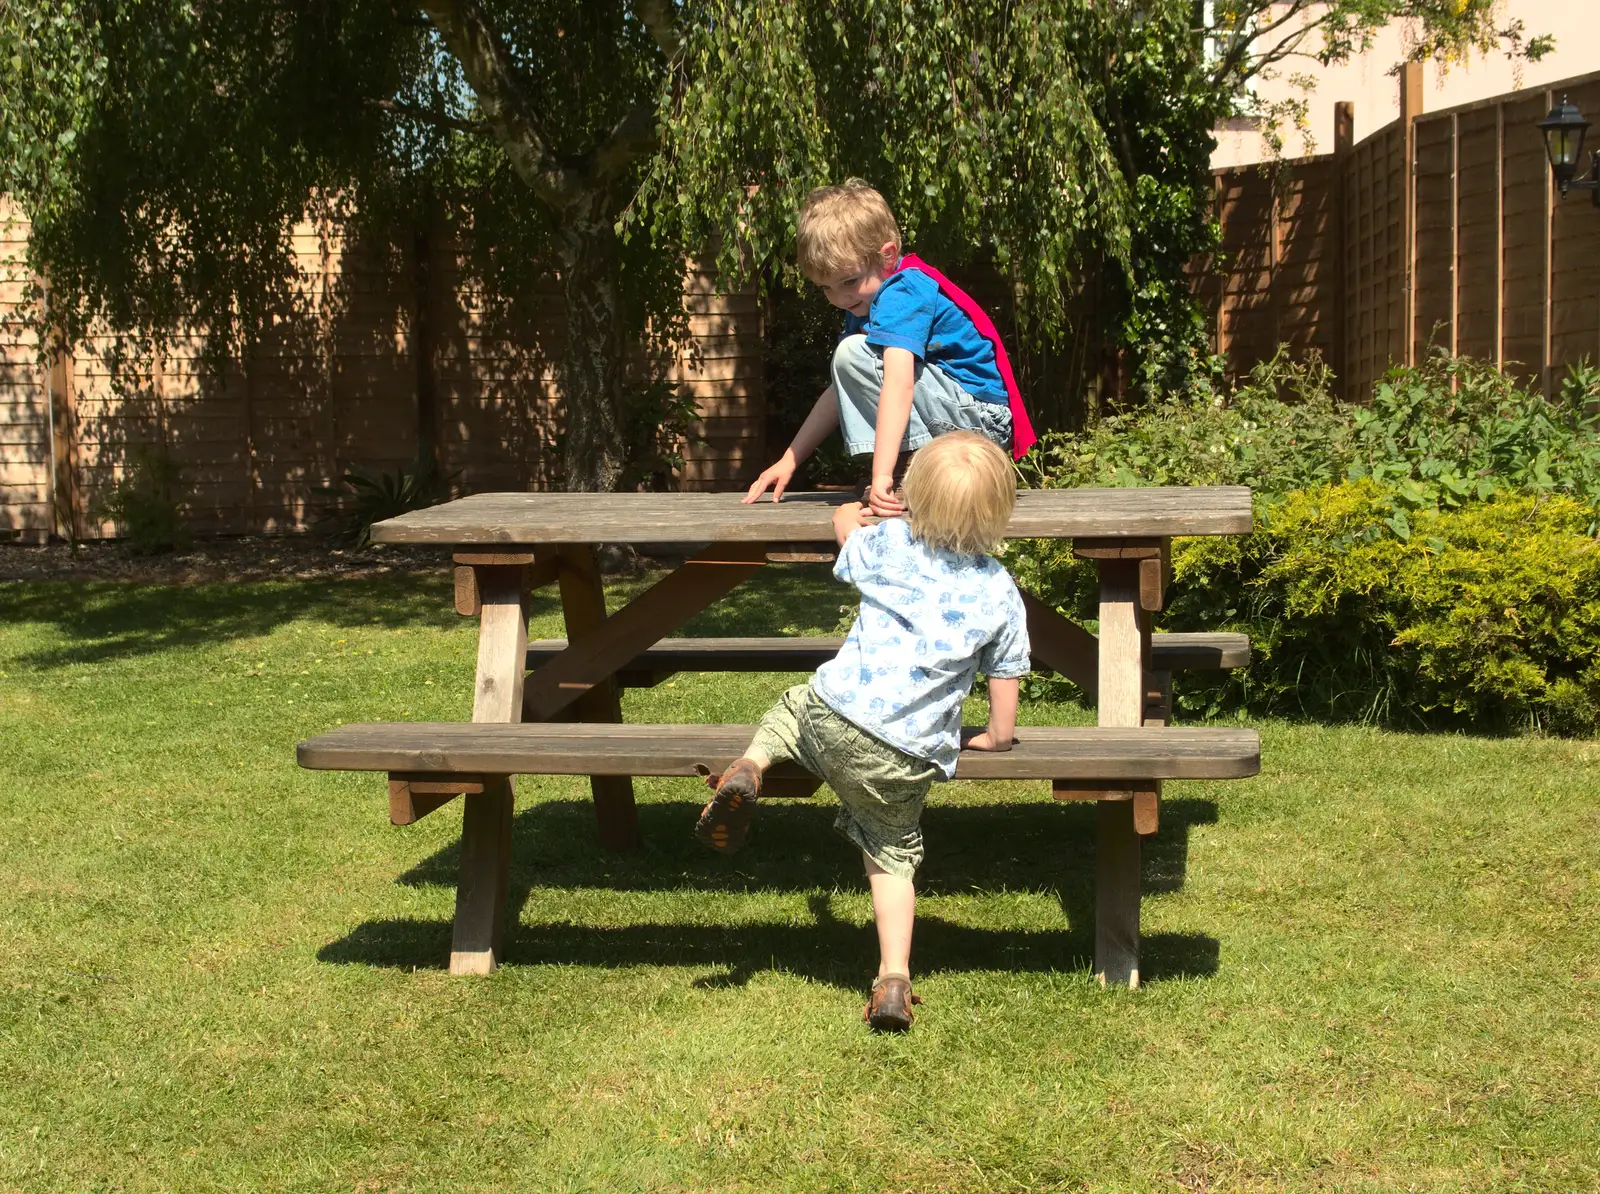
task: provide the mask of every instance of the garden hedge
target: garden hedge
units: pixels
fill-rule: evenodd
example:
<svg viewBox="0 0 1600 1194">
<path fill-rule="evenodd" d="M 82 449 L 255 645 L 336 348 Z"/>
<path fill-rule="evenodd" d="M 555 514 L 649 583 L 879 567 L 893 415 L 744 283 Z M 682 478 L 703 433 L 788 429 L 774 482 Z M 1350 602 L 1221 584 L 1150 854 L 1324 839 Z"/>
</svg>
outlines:
<svg viewBox="0 0 1600 1194">
<path fill-rule="evenodd" d="M 1242 630 L 1253 640 L 1254 663 L 1235 673 L 1192 673 L 1179 678 L 1179 708 L 1209 715 L 1231 710 L 1384 723 L 1501 729 L 1536 726 L 1563 733 L 1591 734 L 1600 728 L 1600 545 L 1588 532 L 1591 508 L 1570 498 L 1508 495 L 1450 510 L 1412 511 L 1410 537 L 1402 539 L 1393 531 L 1398 496 L 1369 479 L 1294 493 L 1259 510 L 1257 529 L 1249 536 L 1177 540 L 1171 602 L 1159 624 L 1176 630 Z M 1080 617 L 1093 618 L 1096 593 L 1093 568 L 1070 556 L 1070 547 L 1045 540 L 1013 544 L 1007 560 L 1022 581 Z"/>
</svg>

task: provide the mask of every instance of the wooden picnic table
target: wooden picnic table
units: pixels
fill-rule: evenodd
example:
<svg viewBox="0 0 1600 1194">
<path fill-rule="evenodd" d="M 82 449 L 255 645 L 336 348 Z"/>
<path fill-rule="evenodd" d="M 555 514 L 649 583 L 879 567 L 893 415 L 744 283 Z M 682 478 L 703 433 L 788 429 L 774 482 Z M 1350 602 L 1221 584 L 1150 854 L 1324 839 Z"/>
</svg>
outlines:
<svg viewBox="0 0 1600 1194">
<path fill-rule="evenodd" d="M 846 495 L 802 493 L 743 506 L 737 494 L 623 494 L 491 493 L 471 496 L 373 525 L 374 542 L 453 545 L 456 609 L 480 617 L 473 723 L 553 722 L 621 723 L 618 675 L 708 606 L 772 562 L 832 558 L 832 512 Z M 1067 677 L 1096 699 L 1100 727 L 1164 726 L 1170 716 L 1169 673 L 1152 667 L 1151 614 L 1162 606 L 1171 536 L 1245 534 L 1251 527 L 1250 491 L 1243 487 L 1031 490 L 1020 492 L 1007 537 L 1072 539 L 1076 555 L 1095 561 L 1101 582 L 1097 636 L 1030 594 L 1024 593 L 1035 660 Z M 391 776 L 391 803 L 406 801 L 403 822 L 463 793 L 465 798 L 461 869 L 451 967 L 456 974 L 493 969 L 506 893 L 513 801 L 510 776 L 486 776 L 467 784 L 411 782 Z M 1103 981 L 1137 985 L 1140 833 L 1154 830 L 1160 781 L 1083 781 L 1055 781 L 1059 799 L 1096 799 L 1098 808 L 1096 970 Z M 643 545 L 685 556 L 683 563 L 608 617 L 595 545 L 604 543 Z M 618 851 L 639 845 L 639 831 L 630 775 L 591 775 L 601 842 Z M 526 603 L 531 590 L 558 583 L 568 637 L 528 672 Z M 699 640 L 695 660 L 715 658 L 718 640 Z M 728 640 L 734 656 L 749 640 Z M 748 652 L 732 667 L 750 667 Z"/>
</svg>

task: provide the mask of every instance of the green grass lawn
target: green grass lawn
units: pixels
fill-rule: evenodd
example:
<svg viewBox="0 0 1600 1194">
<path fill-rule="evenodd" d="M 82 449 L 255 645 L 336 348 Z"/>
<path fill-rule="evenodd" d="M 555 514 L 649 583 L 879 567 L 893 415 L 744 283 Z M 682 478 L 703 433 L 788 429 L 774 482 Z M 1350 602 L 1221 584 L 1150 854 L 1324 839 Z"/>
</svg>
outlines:
<svg viewBox="0 0 1600 1194">
<path fill-rule="evenodd" d="M 1263 725 L 1263 775 L 1247 782 L 1170 784 L 1160 834 L 1145 851 L 1145 989 L 1103 992 L 1091 981 L 1093 809 L 1052 803 L 1043 785 L 948 785 L 930 805 L 915 964 L 927 1005 L 909 1037 L 871 1037 L 858 1017 L 876 954 L 858 861 L 831 833 L 831 797 L 763 807 L 750 848 L 732 861 L 703 853 L 688 836 L 703 793 L 689 780 L 638 780 L 646 849 L 624 857 L 599 850 L 584 780 L 520 778 L 507 965 L 487 980 L 446 976 L 460 803 L 402 830 L 388 825 L 382 777 L 298 771 L 294 742 L 348 720 L 468 718 L 476 623 L 452 615 L 444 576 L 172 588 L 31 582 L 0 585 L 0 1191 L 377 1191 L 1600 1190 L 1600 746 L 1593 742 L 1399 735 L 1354 728 Z M 843 595 L 813 569 L 737 592 L 693 629 L 744 634 L 831 629 Z M 692 676 L 625 698 L 632 720 L 753 721 L 792 676 Z M 1086 721 L 1076 707 L 1033 705 L 1024 722 Z M 561 633 L 549 593 L 536 604 L 534 635 Z"/>
</svg>

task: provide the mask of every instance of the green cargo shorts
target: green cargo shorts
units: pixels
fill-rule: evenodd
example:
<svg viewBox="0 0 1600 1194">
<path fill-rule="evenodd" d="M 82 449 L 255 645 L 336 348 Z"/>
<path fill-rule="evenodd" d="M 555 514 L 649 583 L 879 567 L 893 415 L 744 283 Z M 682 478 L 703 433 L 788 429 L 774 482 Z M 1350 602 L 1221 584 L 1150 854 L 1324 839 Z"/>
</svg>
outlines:
<svg viewBox="0 0 1600 1194">
<path fill-rule="evenodd" d="M 795 761 L 825 782 L 837 793 L 841 805 L 834 828 L 889 874 L 910 880 L 924 857 L 920 818 L 928 790 L 940 771 L 935 764 L 908 754 L 870 735 L 827 706 L 806 683 L 789 688 L 762 720 L 750 747 L 775 761 Z"/>
</svg>

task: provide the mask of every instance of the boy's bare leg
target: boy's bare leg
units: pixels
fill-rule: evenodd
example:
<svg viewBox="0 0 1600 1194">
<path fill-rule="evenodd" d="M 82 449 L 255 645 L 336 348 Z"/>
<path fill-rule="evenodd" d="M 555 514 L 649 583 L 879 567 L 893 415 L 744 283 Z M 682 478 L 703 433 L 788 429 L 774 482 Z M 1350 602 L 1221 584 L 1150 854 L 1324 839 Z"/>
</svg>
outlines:
<svg viewBox="0 0 1600 1194">
<path fill-rule="evenodd" d="M 912 880 L 890 874 L 863 852 L 863 860 L 872 895 L 874 915 L 880 950 L 879 977 L 889 974 L 910 975 L 909 960 L 914 925 L 915 891 Z"/>
</svg>

